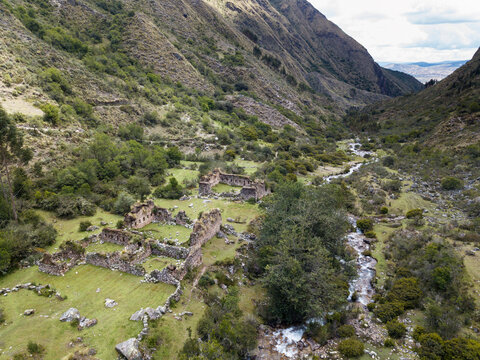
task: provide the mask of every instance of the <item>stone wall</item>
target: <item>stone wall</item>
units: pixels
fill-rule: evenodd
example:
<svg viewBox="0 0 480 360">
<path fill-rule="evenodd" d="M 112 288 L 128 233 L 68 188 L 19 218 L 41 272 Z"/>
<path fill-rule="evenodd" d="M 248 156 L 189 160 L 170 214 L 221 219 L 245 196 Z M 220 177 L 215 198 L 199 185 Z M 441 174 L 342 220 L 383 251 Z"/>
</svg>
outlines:
<svg viewBox="0 0 480 360">
<path fill-rule="evenodd" d="M 45 253 L 42 258 L 38 263 L 39 270 L 48 274 L 58 276 L 62 276 L 70 269 L 75 266 L 78 262 L 83 261 L 85 257 L 84 253 L 84 249 L 80 243 L 76 243 L 69 241 L 67 241 L 60 246 L 61 250 L 53 254 Z M 85 246 L 89 245 L 87 242 Z"/>
<path fill-rule="evenodd" d="M 216 235 L 220 228 L 222 222 L 222 218 L 221 213 L 219 209 L 212 209 L 211 211 L 203 213 L 199 219 L 194 223 L 193 230 L 190 236 L 190 247 L 200 247 L 203 245 L 214 236 Z"/>
<path fill-rule="evenodd" d="M 153 243 L 151 247 L 152 249 L 152 254 L 155 255 L 160 256 L 164 256 L 177 259 L 186 259 L 189 253 L 189 249 L 182 247 L 169 245 L 167 244 L 161 243 L 157 241 L 157 242 Z"/>
<path fill-rule="evenodd" d="M 253 181 L 247 176 L 232 174 L 226 174 L 215 168 L 211 173 L 204 176 L 200 179 L 199 186 L 199 196 L 207 196 L 211 194 L 214 186 L 220 183 L 226 184 L 232 186 L 237 186 L 242 187 L 239 197 L 245 201 L 253 197 L 256 201 L 268 194 L 266 187 L 264 182 L 259 180 Z"/>
<path fill-rule="evenodd" d="M 143 203 L 138 203 L 132 206 L 131 211 L 125 215 L 124 222 L 126 227 L 130 228 L 137 229 L 141 228 L 155 221 L 160 222 L 172 222 L 172 217 L 169 211 L 166 209 L 155 206 L 153 200 L 148 200 Z"/>
<path fill-rule="evenodd" d="M 101 241 L 106 242 L 112 243 L 125 246 L 129 243 L 132 238 L 132 234 L 129 232 L 124 230 L 118 229 L 104 228 L 99 236 Z"/>
<path fill-rule="evenodd" d="M 117 270 L 123 272 L 129 273 L 136 276 L 145 276 L 145 270 L 142 266 L 117 252 L 107 254 L 95 253 L 87 253 L 85 261 L 89 264 L 102 267 L 107 268 L 111 270 Z"/>
</svg>

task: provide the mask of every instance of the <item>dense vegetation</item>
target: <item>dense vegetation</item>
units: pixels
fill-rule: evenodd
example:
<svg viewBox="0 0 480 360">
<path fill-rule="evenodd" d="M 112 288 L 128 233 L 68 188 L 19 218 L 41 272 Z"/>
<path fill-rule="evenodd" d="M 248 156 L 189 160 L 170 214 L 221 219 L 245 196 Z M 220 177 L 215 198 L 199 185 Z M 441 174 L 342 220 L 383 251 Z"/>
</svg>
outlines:
<svg viewBox="0 0 480 360">
<path fill-rule="evenodd" d="M 335 186 L 326 186 L 318 188 L 305 187 L 298 183 L 286 183 L 276 188 L 275 194 L 265 202 L 265 215 L 250 266 L 252 275 L 261 278 L 266 289 L 268 300 L 263 314 L 267 320 L 272 322 L 295 323 L 332 311 L 345 301 L 348 287 L 346 282 L 352 269 L 344 268 L 335 256 L 346 257 L 343 238 L 348 226 L 344 212 L 346 202 L 348 195 L 344 190 Z"/>
</svg>

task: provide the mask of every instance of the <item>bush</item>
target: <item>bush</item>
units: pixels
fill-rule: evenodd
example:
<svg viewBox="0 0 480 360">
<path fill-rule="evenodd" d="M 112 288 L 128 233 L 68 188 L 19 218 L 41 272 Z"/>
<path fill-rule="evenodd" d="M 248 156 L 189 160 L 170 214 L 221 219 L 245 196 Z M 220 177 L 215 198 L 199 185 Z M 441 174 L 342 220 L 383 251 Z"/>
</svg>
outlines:
<svg viewBox="0 0 480 360">
<path fill-rule="evenodd" d="M 403 278 L 396 280 L 392 288 L 387 295 L 387 299 L 390 301 L 397 301 L 403 303 L 405 309 L 412 309 L 418 306 L 423 294 L 419 282 L 417 278 Z"/>
<path fill-rule="evenodd" d="M 159 187 L 155 190 L 154 195 L 154 196 L 158 198 L 173 199 L 177 199 L 181 198 L 184 194 L 183 188 L 182 187 L 174 177 L 173 177 L 169 179 L 169 184 L 163 187 Z"/>
<path fill-rule="evenodd" d="M 373 303 L 368 303 L 367 305 L 367 309 L 371 312 L 373 312 L 375 310 L 376 306 L 376 304 L 372 302 Z"/>
<path fill-rule="evenodd" d="M 392 302 L 387 302 L 383 304 L 377 304 L 377 305 L 374 312 L 377 317 L 383 322 L 385 323 L 396 318 L 397 316 L 401 315 L 404 311 L 404 304 L 400 302 L 396 301 Z"/>
<path fill-rule="evenodd" d="M 417 351 L 419 356 L 421 360 L 441 360 L 443 357 L 443 347 L 444 343 L 442 338 L 438 334 L 434 333 L 429 333 L 421 336 L 420 341 L 421 346 Z"/>
<path fill-rule="evenodd" d="M 364 233 L 373 230 L 373 220 L 368 218 L 366 219 L 361 219 L 357 221 L 357 225 L 358 229 Z"/>
<path fill-rule="evenodd" d="M 57 125 L 59 122 L 59 111 L 58 107 L 52 104 L 45 104 L 40 107 L 41 109 L 44 113 L 43 119 L 44 121 L 52 124 L 53 125 Z"/>
<path fill-rule="evenodd" d="M 125 192 L 121 192 L 118 196 L 115 202 L 114 201 L 113 209 L 116 214 L 123 215 L 129 212 L 131 208 L 131 206 L 135 203 L 135 199 L 129 194 Z"/>
<path fill-rule="evenodd" d="M 29 341 L 27 345 L 27 349 L 30 354 L 40 354 L 44 352 L 44 348 L 43 346 L 32 341 Z"/>
<path fill-rule="evenodd" d="M 198 282 L 199 287 L 206 289 L 210 286 L 214 284 L 215 284 L 215 282 L 213 278 L 207 273 L 203 275 L 202 276 Z"/>
<path fill-rule="evenodd" d="M 368 231 L 363 234 L 368 238 L 372 239 L 376 239 L 377 237 L 376 233 L 373 231 Z"/>
<path fill-rule="evenodd" d="M 388 214 L 389 210 L 387 206 L 386 208 L 385 206 L 380 209 L 380 214 Z"/>
<path fill-rule="evenodd" d="M 348 358 L 353 358 L 362 356 L 364 353 L 364 346 L 362 342 L 358 340 L 354 339 L 346 339 L 339 343 L 338 347 L 338 351 L 344 356 Z"/>
<path fill-rule="evenodd" d="M 406 333 L 406 326 L 396 320 L 392 320 L 387 322 L 386 326 L 389 336 L 396 339 L 402 338 Z"/>
<path fill-rule="evenodd" d="M 80 223 L 79 228 L 79 232 L 85 232 L 91 225 L 92 227 L 92 223 L 89 221 L 83 221 L 81 222 Z"/>
<path fill-rule="evenodd" d="M 122 220 L 118 220 L 116 224 L 116 228 L 119 229 L 123 229 L 125 225 L 124 221 Z"/>
<path fill-rule="evenodd" d="M 387 347 L 391 348 L 395 347 L 396 343 L 395 342 L 392 338 L 387 338 L 384 343 L 384 346 Z"/>
<path fill-rule="evenodd" d="M 412 337 L 415 341 L 419 342 L 422 335 L 423 335 L 426 333 L 426 329 L 422 326 L 415 326 L 414 331 L 413 329 Z"/>
<path fill-rule="evenodd" d="M 387 156 L 384 158 L 383 159 L 382 163 L 384 166 L 391 167 L 393 166 L 395 162 L 395 158 L 391 156 Z"/>
<path fill-rule="evenodd" d="M 4 323 L 6 319 L 5 315 L 2 308 L 1 310 L 0 308 L 0 324 Z"/>
<path fill-rule="evenodd" d="M 337 329 L 337 333 L 339 337 L 344 338 L 349 338 L 354 336 L 355 334 L 355 330 L 353 326 L 351 325 L 342 325 Z"/>
<path fill-rule="evenodd" d="M 441 185 L 444 190 L 458 190 L 462 189 L 464 185 L 462 180 L 459 179 L 454 177 L 446 177 L 442 179 L 441 184 Z"/>
<path fill-rule="evenodd" d="M 418 209 L 412 209 L 408 211 L 407 210 L 406 217 L 408 219 L 413 219 L 417 218 L 419 219 L 423 218 L 423 209 Z"/>
</svg>

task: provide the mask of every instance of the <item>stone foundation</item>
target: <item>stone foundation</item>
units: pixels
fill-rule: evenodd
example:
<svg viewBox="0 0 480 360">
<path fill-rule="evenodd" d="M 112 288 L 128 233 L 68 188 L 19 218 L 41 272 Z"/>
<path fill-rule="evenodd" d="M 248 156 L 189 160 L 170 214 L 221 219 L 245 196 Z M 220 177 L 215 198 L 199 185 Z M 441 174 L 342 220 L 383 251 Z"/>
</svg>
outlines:
<svg viewBox="0 0 480 360">
<path fill-rule="evenodd" d="M 241 199 L 246 200 L 253 198 L 257 201 L 269 193 L 264 182 L 259 180 L 253 181 L 247 176 L 232 174 L 226 174 L 215 168 L 211 173 L 204 176 L 200 179 L 199 186 L 199 196 L 207 196 L 212 194 L 212 188 L 220 183 L 229 185 L 242 187 L 239 196 Z"/>
<path fill-rule="evenodd" d="M 86 255 L 85 262 L 89 264 L 123 272 L 129 273 L 136 276 L 144 276 L 146 272 L 144 268 L 138 264 L 134 264 L 131 260 L 127 258 L 123 258 L 121 254 L 117 252 L 108 254 L 94 253 L 89 253 Z"/>
<path fill-rule="evenodd" d="M 104 228 L 99 236 L 100 240 L 104 242 L 107 242 L 125 246 L 129 243 L 132 238 L 132 234 L 129 232 L 124 230 L 118 229 Z"/>
</svg>

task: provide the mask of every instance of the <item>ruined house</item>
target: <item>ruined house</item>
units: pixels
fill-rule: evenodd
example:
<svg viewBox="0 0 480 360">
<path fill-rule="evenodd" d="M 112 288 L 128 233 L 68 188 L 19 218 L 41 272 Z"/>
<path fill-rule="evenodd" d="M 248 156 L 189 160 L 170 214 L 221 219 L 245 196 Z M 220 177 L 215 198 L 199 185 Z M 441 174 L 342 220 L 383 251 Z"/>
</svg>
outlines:
<svg viewBox="0 0 480 360">
<path fill-rule="evenodd" d="M 263 181 L 257 180 L 252 180 L 247 176 L 223 173 L 220 169 L 215 169 L 210 173 L 202 177 L 199 182 L 199 196 L 207 196 L 212 194 L 212 188 L 218 184 L 226 184 L 232 186 L 238 186 L 242 188 L 238 196 L 244 200 L 247 200 L 253 198 L 257 201 L 269 193 Z"/>
<path fill-rule="evenodd" d="M 153 222 L 168 222 L 172 221 L 172 217 L 169 211 L 166 209 L 155 206 L 153 200 L 148 200 L 143 203 L 138 203 L 132 206 L 131 211 L 125 215 L 124 222 L 125 226 L 129 228 L 138 229 L 143 227 Z"/>
</svg>

